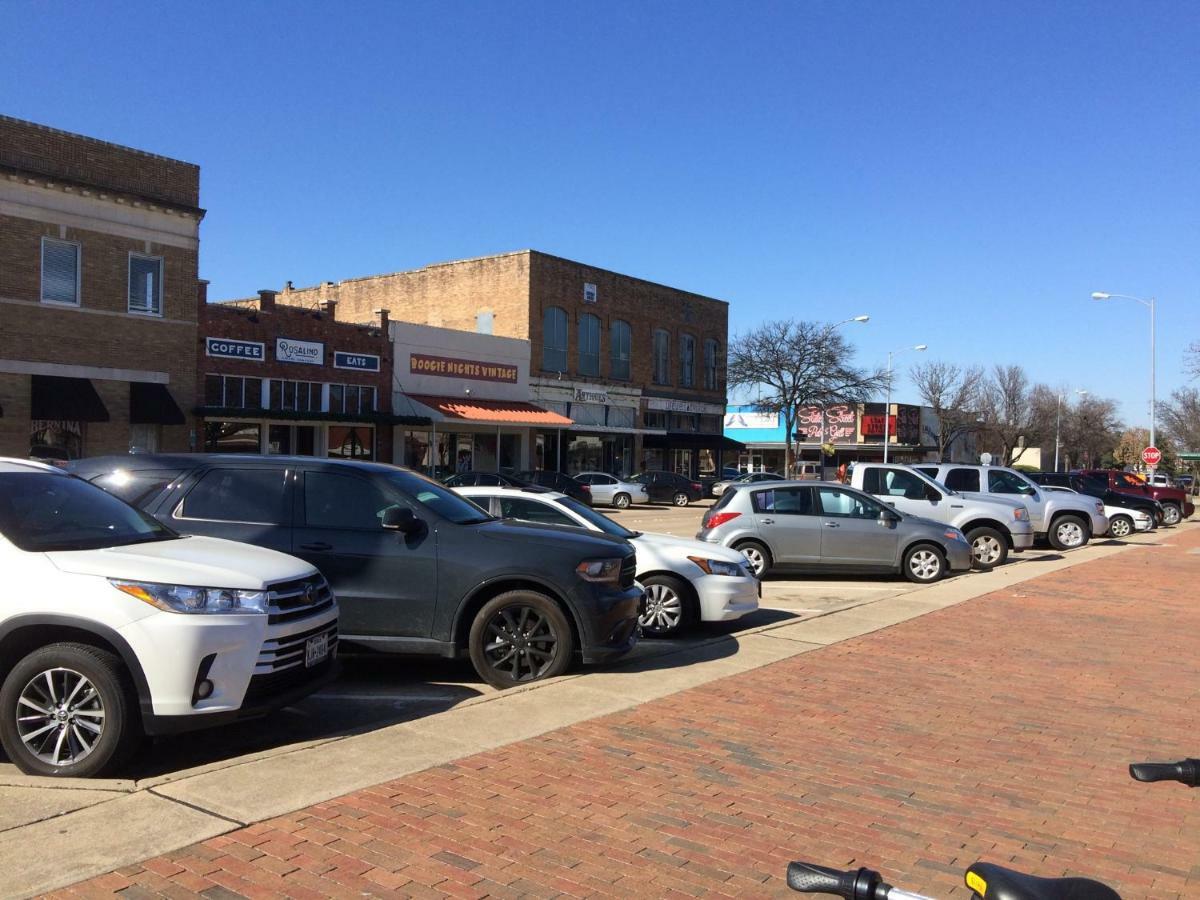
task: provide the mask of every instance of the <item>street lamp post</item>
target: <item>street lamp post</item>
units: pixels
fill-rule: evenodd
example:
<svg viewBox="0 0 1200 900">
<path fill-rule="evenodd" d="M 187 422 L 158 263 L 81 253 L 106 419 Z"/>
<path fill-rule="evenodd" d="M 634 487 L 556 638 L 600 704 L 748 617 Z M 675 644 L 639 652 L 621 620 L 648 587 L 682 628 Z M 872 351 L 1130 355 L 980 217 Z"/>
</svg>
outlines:
<svg viewBox="0 0 1200 900">
<path fill-rule="evenodd" d="M 820 408 L 821 415 L 820 422 L 820 437 L 818 443 L 818 466 L 822 481 L 824 474 L 824 452 L 823 447 L 825 442 L 826 428 L 826 406 L 823 399 Z M 860 315 L 832 324 L 825 330 L 826 337 L 835 329 L 849 323 L 868 323 L 870 315 Z"/>
<path fill-rule="evenodd" d="M 1064 398 L 1064 394 L 1060 393 L 1057 396 L 1057 401 L 1055 443 L 1055 454 L 1054 471 L 1059 472 L 1060 434 L 1061 412 L 1062 402 Z M 1076 390 L 1075 393 L 1081 396 L 1086 396 L 1089 392 L 1085 390 Z"/>
<path fill-rule="evenodd" d="M 919 344 L 909 347 L 899 348 L 888 353 L 887 374 L 887 390 L 884 414 L 883 463 L 887 464 L 890 438 L 890 414 L 892 379 L 892 367 L 894 354 L 908 350 L 923 351 L 927 349 L 927 344 Z"/>
<path fill-rule="evenodd" d="M 1155 384 L 1156 357 L 1155 346 L 1155 297 L 1145 299 L 1129 295 L 1100 292 L 1094 292 L 1090 295 L 1093 300 L 1102 301 L 1112 299 L 1123 299 L 1132 300 L 1146 306 L 1150 312 L 1150 446 L 1156 446 L 1156 407 Z M 1152 466 L 1150 470 L 1152 475 L 1156 467 Z"/>
</svg>

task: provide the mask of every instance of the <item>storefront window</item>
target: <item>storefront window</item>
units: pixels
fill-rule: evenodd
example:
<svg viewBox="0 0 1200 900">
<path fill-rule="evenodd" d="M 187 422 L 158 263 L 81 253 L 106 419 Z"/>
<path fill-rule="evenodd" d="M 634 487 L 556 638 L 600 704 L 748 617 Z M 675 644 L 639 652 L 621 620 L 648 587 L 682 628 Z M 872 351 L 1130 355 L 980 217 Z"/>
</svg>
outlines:
<svg viewBox="0 0 1200 900">
<path fill-rule="evenodd" d="M 578 350 L 579 354 L 578 369 L 579 373 L 584 375 L 599 376 L 600 372 L 600 319 L 594 315 L 585 312 L 579 319 Z"/>
<path fill-rule="evenodd" d="M 71 421 L 51 421 L 31 421 L 30 440 L 30 457 L 51 462 L 62 462 L 80 458 L 83 452 L 84 432 L 82 423 Z"/>
<path fill-rule="evenodd" d="M 268 440 L 267 453 L 272 454 L 313 456 L 316 451 L 316 426 L 307 425 L 270 424 L 268 428 Z"/>
<path fill-rule="evenodd" d="M 261 425 L 254 423 L 230 422 L 205 422 L 205 430 L 204 451 L 212 453 L 259 453 L 261 442 Z"/>
<path fill-rule="evenodd" d="M 692 469 L 693 451 L 690 449 L 675 449 L 670 451 L 671 457 L 671 470 L 686 477 L 692 477 Z"/>
<path fill-rule="evenodd" d="M 535 439 L 534 454 L 534 468 L 550 471 L 560 471 L 559 450 L 560 432 L 556 431 L 538 432 Z"/>
<path fill-rule="evenodd" d="M 261 388 L 262 382 L 261 378 L 215 375 L 205 376 L 205 404 L 212 407 L 260 409 L 262 405 Z"/>
<path fill-rule="evenodd" d="M 322 411 L 322 384 L 313 382 L 272 379 L 269 385 L 269 409 L 295 411 Z"/>
<path fill-rule="evenodd" d="M 415 470 L 426 471 L 431 462 L 430 451 L 430 433 L 425 431 L 404 431 L 403 448 L 400 463 L 404 466 Z"/>
<path fill-rule="evenodd" d="M 335 458 L 369 460 L 374 459 L 374 428 L 369 426 L 337 426 L 331 425 L 328 430 L 329 434 L 328 455 Z"/>
<path fill-rule="evenodd" d="M 624 477 L 632 474 L 632 440 L 630 436 L 609 434 L 599 435 L 568 434 L 563 437 L 567 474 L 573 475 L 586 471 L 601 471 Z"/>
<path fill-rule="evenodd" d="M 699 475 L 704 476 L 714 475 L 717 471 L 717 455 L 712 449 L 701 449 L 698 453 Z"/>
<path fill-rule="evenodd" d="M 667 428 L 667 414 L 665 411 L 645 410 L 643 419 L 645 428 L 661 429 L 664 430 Z"/>
<path fill-rule="evenodd" d="M 473 448 L 473 463 L 472 468 L 478 471 L 496 472 L 498 468 L 498 445 L 497 435 L 493 433 L 483 433 L 474 435 Z"/>
<path fill-rule="evenodd" d="M 610 378 L 618 380 L 629 380 L 631 376 L 630 368 L 631 352 L 631 329 L 629 323 L 621 320 L 613 320 L 610 331 Z"/>
<path fill-rule="evenodd" d="M 501 434 L 499 440 L 499 468 L 503 470 L 520 468 L 520 454 L 521 436 L 516 434 Z"/>
</svg>

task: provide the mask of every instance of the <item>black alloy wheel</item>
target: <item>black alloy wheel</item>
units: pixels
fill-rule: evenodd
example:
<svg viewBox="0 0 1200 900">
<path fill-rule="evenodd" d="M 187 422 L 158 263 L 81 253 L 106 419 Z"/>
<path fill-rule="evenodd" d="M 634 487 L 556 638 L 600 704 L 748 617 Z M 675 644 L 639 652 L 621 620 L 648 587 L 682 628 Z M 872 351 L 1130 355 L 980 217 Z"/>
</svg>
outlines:
<svg viewBox="0 0 1200 900">
<path fill-rule="evenodd" d="M 492 686 L 501 689 L 542 680 L 563 674 L 569 666 L 574 650 L 574 639 L 566 616 L 560 607 L 547 596 L 532 591 L 516 590 L 499 595 L 484 605 L 473 621 L 469 637 L 470 656 L 477 673 Z"/>
</svg>

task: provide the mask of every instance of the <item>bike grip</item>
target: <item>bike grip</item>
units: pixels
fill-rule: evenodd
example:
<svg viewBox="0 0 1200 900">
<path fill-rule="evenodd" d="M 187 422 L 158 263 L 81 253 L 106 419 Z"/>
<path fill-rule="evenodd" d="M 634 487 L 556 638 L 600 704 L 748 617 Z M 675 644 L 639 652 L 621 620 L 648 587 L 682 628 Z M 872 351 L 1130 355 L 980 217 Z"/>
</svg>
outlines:
<svg viewBox="0 0 1200 900">
<path fill-rule="evenodd" d="M 1190 787 L 1196 787 L 1200 782 L 1200 760 L 1190 758 L 1174 763 L 1148 763 L 1130 764 L 1129 769 L 1131 777 L 1140 782 L 1154 782 L 1170 780 L 1178 781 Z"/>
<path fill-rule="evenodd" d="M 853 879 L 854 872 L 849 873 L 834 869 L 800 861 L 792 861 L 787 866 L 787 882 L 789 889 L 800 892 L 833 894 L 847 897 L 843 892 L 843 884 L 848 874 Z M 853 889 L 853 880 L 850 885 Z"/>
</svg>

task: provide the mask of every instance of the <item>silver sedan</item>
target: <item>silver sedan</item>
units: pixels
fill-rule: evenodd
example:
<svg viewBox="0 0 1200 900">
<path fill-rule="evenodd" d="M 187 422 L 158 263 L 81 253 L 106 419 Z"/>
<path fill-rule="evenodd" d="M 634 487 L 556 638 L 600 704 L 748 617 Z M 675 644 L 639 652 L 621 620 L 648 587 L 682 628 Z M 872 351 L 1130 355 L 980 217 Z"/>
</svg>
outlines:
<svg viewBox="0 0 1200 900">
<path fill-rule="evenodd" d="M 753 472 L 743 474 L 737 478 L 718 482 L 713 485 L 712 490 L 713 497 L 721 497 L 728 488 L 733 487 L 759 483 L 765 481 L 780 481 L 784 480 L 782 476 L 772 472 Z"/>
<path fill-rule="evenodd" d="M 593 505 L 608 505 L 621 509 L 627 508 L 633 504 L 649 503 L 649 496 L 645 484 L 623 481 L 608 473 L 596 472 L 585 472 L 574 476 L 575 480 L 590 487 Z"/>
</svg>

